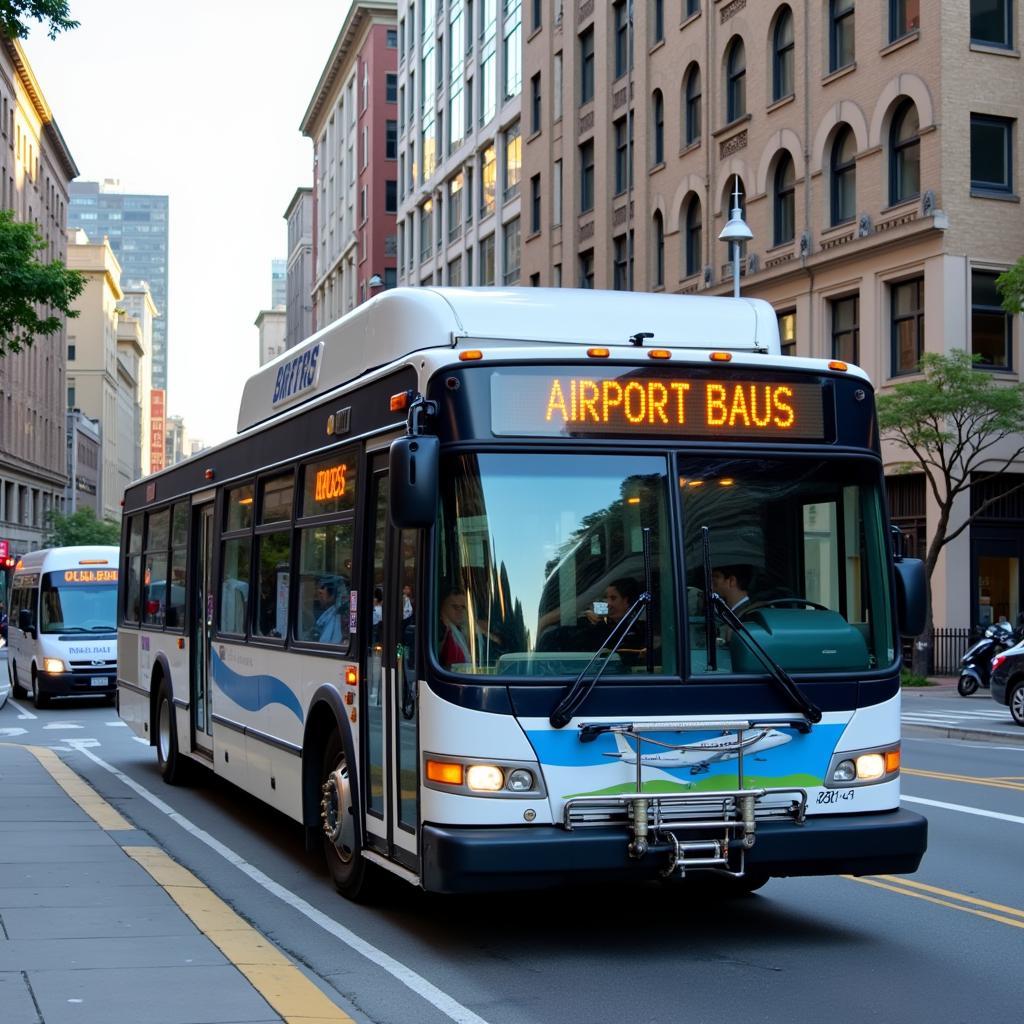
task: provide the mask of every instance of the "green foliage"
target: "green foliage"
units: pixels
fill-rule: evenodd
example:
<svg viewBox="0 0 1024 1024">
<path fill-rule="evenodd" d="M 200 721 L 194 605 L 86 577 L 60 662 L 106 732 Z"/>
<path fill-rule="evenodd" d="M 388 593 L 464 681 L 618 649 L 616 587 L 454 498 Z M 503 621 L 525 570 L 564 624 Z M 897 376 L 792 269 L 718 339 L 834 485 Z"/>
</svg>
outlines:
<svg viewBox="0 0 1024 1024">
<path fill-rule="evenodd" d="M 1015 315 L 1024 313 L 1024 255 L 1014 265 L 996 279 L 996 287 L 999 292 L 1004 310 L 1008 313 Z"/>
<path fill-rule="evenodd" d="M 64 317 L 77 317 L 79 312 L 70 307 L 85 288 L 86 279 L 80 272 L 67 269 L 59 260 L 44 265 L 36 257 L 36 252 L 47 246 L 34 224 L 15 222 L 12 211 L 0 210 L 0 356 L 18 352 L 32 344 L 36 336 L 48 336 L 60 331 Z M 37 304 L 49 308 L 49 312 L 41 318 L 36 311 Z"/>
<path fill-rule="evenodd" d="M 906 687 L 915 687 L 919 688 L 937 685 L 924 676 L 915 674 L 905 668 L 901 668 L 901 686 Z"/>
<path fill-rule="evenodd" d="M 69 18 L 69 5 L 67 0 L 0 0 L 0 31 L 9 38 L 27 38 L 30 30 L 27 20 L 32 19 L 38 22 L 48 24 L 47 33 L 50 40 L 55 39 L 60 32 L 71 30 L 79 26 L 79 22 Z"/>
<path fill-rule="evenodd" d="M 120 526 L 111 520 L 99 521 L 92 509 L 86 508 L 67 515 L 56 512 L 51 513 L 48 520 L 48 530 L 44 544 L 49 547 L 60 547 L 78 545 L 120 545 Z"/>
</svg>

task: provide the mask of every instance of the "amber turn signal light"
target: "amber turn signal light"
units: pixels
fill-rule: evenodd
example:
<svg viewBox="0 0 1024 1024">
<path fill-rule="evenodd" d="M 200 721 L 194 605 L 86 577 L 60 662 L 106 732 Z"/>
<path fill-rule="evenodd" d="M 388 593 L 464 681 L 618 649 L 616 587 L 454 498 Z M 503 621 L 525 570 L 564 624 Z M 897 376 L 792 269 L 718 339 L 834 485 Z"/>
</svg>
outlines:
<svg viewBox="0 0 1024 1024">
<path fill-rule="evenodd" d="M 463 765 L 455 763 L 427 760 L 426 765 L 427 780 L 435 782 L 461 786 L 463 782 Z"/>
</svg>

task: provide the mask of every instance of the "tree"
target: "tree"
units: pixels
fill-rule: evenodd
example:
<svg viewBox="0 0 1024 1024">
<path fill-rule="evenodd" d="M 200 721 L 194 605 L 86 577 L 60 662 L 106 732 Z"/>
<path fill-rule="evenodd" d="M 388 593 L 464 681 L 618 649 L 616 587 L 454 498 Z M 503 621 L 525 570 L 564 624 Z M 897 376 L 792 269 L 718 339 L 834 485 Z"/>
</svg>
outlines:
<svg viewBox="0 0 1024 1024">
<path fill-rule="evenodd" d="M 77 317 L 79 312 L 70 307 L 85 288 L 86 278 L 80 272 L 68 269 L 58 260 L 45 265 L 36 258 L 36 252 L 47 247 L 34 224 L 15 222 L 12 211 L 0 210 L 0 356 L 18 352 L 32 344 L 36 336 L 48 336 L 60 331 L 65 316 L 69 318 Z M 35 307 L 40 305 L 48 308 L 48 312 L 40 317 Z"/>
<path fill-rule="evenodd" d="M 880 431 L 911 455 L 902 471 L 922 470 L 939 511 L 924 559 L 928 584 L 928 608 L 923 640 L 915 645 L 914 673 L 927 673 L 932 631 L 931 580 L 941 550 L 958 537 L 997 500 L 1024 487 L 1024 482 L 976 505 L 956 527 L 949 527 L 954 501 L 975 486 L 999 476 L 1024 454 L 1024 385 L 1002 383 L 974 367 L 979 357 L 955 349 L 947 355 L 928 353 L 920 359 L 921 378 L 896 385 L 877 400 Z"/>
<path fill-rule="evenodd" d="M 48 22 L 48 36 L 52 40 L 61 32 L 77 28 L 80 23 L 69 18 L 69 5 L 67 0 L 0 0 L 0 32 L 10 38 L 27 38 L 30 30 L 25 19 L 30 18 L 40 23 Z"/>
<path fill-rule="evenodd" d="M 120 526 L 111 520 L 98 521 L 93 509 L 85 508 L 68 515 L 57 512 L 51 512 L 48 519 L 48 531 L 44 542 L 47 547 L 59 547 L 79 545 L 120 545 Z"/>
<path fill-rule="evenodd" d="M 1015 264 L 996 279 L 996 285 L 999 292 L 1004 310 L 1011 315 L 1018 315 L 1024 313 L 1024 255 Z"/>
</svg>

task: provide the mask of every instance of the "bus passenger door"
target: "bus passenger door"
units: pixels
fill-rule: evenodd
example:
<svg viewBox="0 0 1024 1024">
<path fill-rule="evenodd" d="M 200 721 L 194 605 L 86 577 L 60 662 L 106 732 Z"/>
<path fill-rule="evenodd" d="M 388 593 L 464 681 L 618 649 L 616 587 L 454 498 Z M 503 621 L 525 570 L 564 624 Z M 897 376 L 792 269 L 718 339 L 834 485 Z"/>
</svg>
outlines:
<svg viewBox="0 0 1024 1024">
<path fill-rule="evenodd" d="M 386 452 L 371 459 L 371 499 L 370 548 L 367 554 L 360 604 L 364 632 L 363 657 L 364 730 L 365 768 L 362 787 L 366 812 L 366 832 L 370 846 L 406 867 L 416 869 L 418 861 L 418 748 L 415 646 L 416 614 L 414 602 L 416 569 L 416 534 L 412 531 L 396 531 L 390 524 L 388 513 L 389 484 Z"/>
<path fill-rule="evenodd" d="M 195 574 L 193 614 L 191 620 L 191 670 L 192 690 L 190 695 L 193 747 L 212 756 L 212 716 L 210 686 L 210 660 L 214 607 L 213 558 L 214 502 L 193 505 L 194 570 Z"/>
</svg>

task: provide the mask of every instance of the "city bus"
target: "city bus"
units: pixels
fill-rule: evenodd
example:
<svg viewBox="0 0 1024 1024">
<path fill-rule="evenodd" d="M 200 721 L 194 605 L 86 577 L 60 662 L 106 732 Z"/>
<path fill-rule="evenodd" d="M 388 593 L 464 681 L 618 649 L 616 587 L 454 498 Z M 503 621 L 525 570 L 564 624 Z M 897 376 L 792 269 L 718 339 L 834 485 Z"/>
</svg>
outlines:
<svg viewBox="0 0 1024 1024">
<path fill-rule="evenodd" d="M 118 572 L 120 553 L 116 546 L 73 546 L 38 550 L 24 555 L 15 564 L 11 588 L 11 603 L 8 622 L 8 671 L 14 698 L 25 698 L 31 690 L 36 708 L 45 708 L 53 697 L 102 695 L 112 702 L 116 697 L 116 622 Z"/>
<path fill-rule="evenodd" d="M 118 637 L 119 714 L 153 746 L 165 781 L 178 784 L 201 765 L 305 826 L 308 843 L 322 845 L 336 888 L 351 899 L 365 899 L 386 872 L 431 892 L 485 891 L 590 881 L 664 879 L 745 893 L 775 876 L 913 872 L 926 849 L 926 821 L 900 806 L 900 637 L 921 630 L 924 602 L 922 563 L 903 557 L 888 523 L 872 386 L 863 371 L 844 362 L 781 356 L 775 313 L 765 301 L 565 289 L 423 288 L 383 292 L 259 370 L 244 385 L 236 438 L 132 485 L 125 494 Z"/>
</svg>

